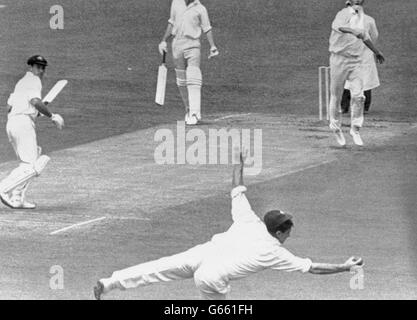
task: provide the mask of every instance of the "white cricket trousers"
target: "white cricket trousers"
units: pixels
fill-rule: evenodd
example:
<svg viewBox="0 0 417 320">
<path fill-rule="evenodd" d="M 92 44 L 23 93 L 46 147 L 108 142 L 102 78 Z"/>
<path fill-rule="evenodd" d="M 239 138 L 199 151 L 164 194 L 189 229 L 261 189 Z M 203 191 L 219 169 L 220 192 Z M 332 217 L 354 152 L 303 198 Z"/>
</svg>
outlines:
<svg viewBox="0 0 417 320">
<path fill-rule="evenodd" d="M 17 156 L 21 162 L 28 163 L 33 165 L 36 161 L 39 155 L 39 151 L 38 147 L 34 121 L 32 120 L 30 116 L 21 114 L 23 115 L 15 115 L 9 116 L 6 127 L 8 138 L 14 149 Z"/>
<path fill-rule="evenodd" d="M 40 154 L 41 150 L 37 143 L 35 127 L 35 123 L 30 116 L 21 114 L 22 115 L 9 115 L 6 127 L 8 138 L 13 147 L 16 154 L 21 162 L 19 166 L 10 173 L 2 182 L 6 183 L 7 182 L 14 181 L 20 177 L 25 171 L 32 170 L 33 167 Z M 24 202 L 25 192 L 30 182 L 30 180 L 15 187 L 12 191 L 12 197 Z"/>
<path fill-rule="evenodd" d="M 337 112 L 340 105 L 344 89 L 345 83 L 348 80 L 350 84 L 351 98 L 351 126 L 361 128 L 364 121 L 363 110 L 365 97 L 363 91 L 363 71 L 361 58 L 346 57 L 338 54 L 331 53 L 330 58 L 330 95 L 329 114 L 331 123 L 337 121 Z"/>
<path fill-rule="evenodd" d="M 200 292 L 201 298 L 207 300 L 224 300 L 229 289 L 228 281 L 218 274 L 216 274 L 210 266 L 215 261 L 211 258 L 215 256 L 215 249 L 211 242 L 196 246 L 184 252 L 141 264 L 114 272 L 110 278 L 101 280 L 105 286 L 104 294 L 115 288 L 123 290 L 146 286 L 154 283 L 194 278 L 195 283 Z"/>
</svg>

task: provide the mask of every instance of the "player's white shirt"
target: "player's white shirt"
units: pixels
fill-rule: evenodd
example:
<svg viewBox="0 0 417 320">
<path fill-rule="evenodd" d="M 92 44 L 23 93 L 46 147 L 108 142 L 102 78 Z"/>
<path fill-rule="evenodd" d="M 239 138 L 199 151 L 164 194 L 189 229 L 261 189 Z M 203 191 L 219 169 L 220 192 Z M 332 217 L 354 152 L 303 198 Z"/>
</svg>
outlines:
<svg viewBox="0 0 417 320">
<path fill-rule="evenodd" d="M 41 99 L 42 84 L 40 78 L 32 73 L 33 72 L 28 71 L 23 78 L 18 81 L 13 92 L 8 99 L 7 104 L 12 107 L 8 117 L 15 115 L 23 114 L 28 115 L 34 120 L 35 120 L 38 114 L 37 110 L 30 102 L 33 98 L 37 98 Z"/>
<path fill-rule="evenodd" d="M 338 30 L 342 27 L 348 27 L 352 28 L 354 24 L 361 23 L 363 16 L 363 11 L 358 13 L 351 7 L 347 7 L 338 12 L 332 24 L 332 28 L 331 33 L 329 40 L 329 51 L 332 53 L 339 54 L 348 57 L 361 57 L 363 50 L 364 45 L 362 40 L 353 35 L 349 33 L 344 33 Z M 366 32 L 365 39 L 370 39 L 369 34 L 370 33 Z"/>
<path fill-rule="evenodd" d="M 187 6 L 184 0 L 173 0 L 171 6 L 171 10 L 170 17 L 168 21 L 173 27 L 172 34 L 177 38 L 190 38 L 194 40 L 199 39 L 203 31 L 205 33 L 211 30 L 211 26 L 206 8 L 197 0 Z"/>
<path fill-rule="evenodd" d="M 363 91 L 371 90 L 379 86 L 380 84 L 374 53 L 363 43 L 363 50 L 361 55 L 363 72 Z M 376 43 L 379 35 L 374 18 L 366 14 L 363 14 L 363 18 L 357 22 L 359 22 L 358 27 L 364 29 L 368 33 L 370 38 L 373 43 Z M 345 85 L 346 90 L 350 88 L 350 84 L 348 80 Z"/>
<path fill-rule="evenodd" d="M 268 232 L 264 223 L 252 210 L 250 205 L 245 195 L 246 187 L 242 186 L 238 186 L 232 190 L 231 194 L 232 198 L 232 212 L 233 223 L 229 230 L 224 233 L 218 234 L 212 237 L 211 242 L 214 248 L 212 256 L 207 258 L 203 263 L 212 263 L 210 271 L 229 280 L 239 279 L 248 275 L 254 273 L 267 269 L 308 272 L 313 262 L 307 258 L 303 259 L 294 255 L 281 245 L 279 241 Z"/>
</svg>

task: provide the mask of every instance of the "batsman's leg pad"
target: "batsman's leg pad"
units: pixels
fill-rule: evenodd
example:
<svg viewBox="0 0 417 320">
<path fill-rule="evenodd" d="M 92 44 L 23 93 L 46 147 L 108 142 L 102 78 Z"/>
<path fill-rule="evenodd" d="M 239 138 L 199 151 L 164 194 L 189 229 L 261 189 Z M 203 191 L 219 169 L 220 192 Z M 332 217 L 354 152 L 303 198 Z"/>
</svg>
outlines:
<svg viewBox="0 0 417 320">
<path fill-rule="evenodd" d="M 193 66 L 189 66 L 186 70 L 187 86 L 193 85 L 202 87 L 202 76 L 201 69 L 197 67 Z"/>
<path fill-rule="evenodd" d="M 202 78 L 202 74 L 200 68 L 193 66 L 189 66 L 186 71 L 188 95 L 190 107 L 190 115 L 195 114 L 199 120 L 201 118 L 201 96 Z"/>
<path fill-rule="evenodd" d="M 187 86 L 186 75 L 186 71 L 184 70 L 179 69 L 175 69 L 176 75 L 176 82 L 178 87 L 183 87 Z"/>
<path fill-rule="evenodd" d="M 17 187 L 28 182 L 32 178 L 36 176 L 37 174 L 32 165 L 25 163 L 21 163 L 18 167 L 11 172 L 4 180 L 0 182 L 0 192 L 8 193 Z"/>
<path fill-rule="evenodd" d="M 186 110 L 186 112 L 188 112 L 189 106 L 188 94 L 186 76 L 186 71 L 181 69 L 175 69 L 176 75 L 176 82 L 182 99 Z"/>
<path fill-rule="evenodd" d="M 46 155 L 41 155 L 37 160 L 34 165 L 34 169 L 38 176 L 39 176 L 46 166 L 50 160 L 50 157 Z"/>
</svg>

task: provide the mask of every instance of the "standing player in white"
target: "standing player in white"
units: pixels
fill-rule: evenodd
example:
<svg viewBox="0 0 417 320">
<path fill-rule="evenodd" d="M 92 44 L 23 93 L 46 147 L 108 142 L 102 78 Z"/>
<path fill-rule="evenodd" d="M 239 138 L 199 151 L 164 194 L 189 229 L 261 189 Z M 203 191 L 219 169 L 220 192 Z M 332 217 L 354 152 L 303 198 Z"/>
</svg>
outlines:
<svg viewBox="0 0 417 320">
<path fill-rule="evenodd" d="M 30 203 L 25 200 L 25 193 L 31 180 L 40 174 L 50 159 L 47 155 L 41 155 L 41 148 L 37 146 L 37 141 L 35 127 L 35 120 L 41 114 L 51 119 L 60 130 L 64 125 L 64 121 L 60 115 L 51 113 L 41 99 L 42 84 L 41 81 L 44 75 L 47 64 L 46 59 L 38 54 L 29 58 L 27 62 L 30 68 L 23 78 L 19 80 L 15 87 L 14 91 L 10 96 L 7 103 L 9 108 L 8 119 L 6 128 L 9 140 L 13 147 L 17 156 L 21 162 L 19 166 L 15 169 L 4 179 L 0 183 L 0 200 L 7 206 L 13 209 L 35 209 L 35 204 Z"/>
<path fill-rule="evenodd" d="M 340 105 L 345 83 L 348 79 L 351 93 L 351 128 L 350 133 L 355 144 L 362 146 L 363 142 L 359 134 L 359 131 L 363 124 L 364 119 L 363 114 L 364 101 L 363 84 L 363 68 L 362 64 L 364 44 L 374 53 L 376 61 L 382 64 L 385 59 L 381 52 L 372 43 L 368 30 L 361 28 L 363 19 L 363 13 L 362 6 L 365 0 L 351 0 L 352 6 L 345 8 L 338 12 L 332 24 L 332 28 L 329 41 L 330 61 L 330 73 L 331 77 L 330 86 L 330 127 L 336 135 L 337 142 L 342 146 L 346 145 L 346 141 L 343 134 L 340 121 L 336 119 L 337 110 Z"/>
<path fill-rule="evenodd" d="M 176 75 L 176 82 L 186 110 L 185 120 L 188 125 L 196 125 L 201 119 L 201 98 L 202 76 L 200 67 L 201 59 L 201 45 L 200 38 L 202 33 L 205 33 L 210 46 L 210 57 L 218 56 L 218 50 L 215 45 L 213 38 L 212 29 L 206 8 L 201 4 L 199 0 L 172 0 L 170 17 L 166 31 L 159 46 L 159 53 L 167 52 L 167 40 L 173 36 L 172 51 Z"/>
<path fill-rule="evenodd" d="M 362 66 L 363 70 L 362 74 L 363 78 L 363 87 L 365 99 L 364 106 L 364 113 L 368 112 L 370 107 L 371 103 L 372 96 L 371 91 L 379 86 L 380 84 L 374 53 L 370 49 L 364 45 L 362 55 Z M 367 30 L 369 34 L 371 41 L 375 44 L 378 38 L 379 33 L 376 24 L 375 19 L 364 12 L 358 22 L 358 27 Z M 345 90 L 344 90 L 341 104 L 343 113 L 347 113 L 350 108 L 350 90 L 349 92 L 350 84 L 348 80 L 345 85 Z M 346 1 L 347 6 L 352 6 L 351 0 Z M 363 7 L 359 7 L 358 10 L 363 10 Z"/>
<path fill-rule="evenodd" d="M 253 211 L 245 195 L 246 189 L 243 183 L 243 169 L 246 156 L 240 155 L 240 163 L 234 166 L 231 195 L 232 201 L 231 213 L 233 222 L 232 226 L 226 232 L 214 235 L 210 241 L 192 248 L 182 253 L 137 265 L 129 268 L 114 272 L 110 278 L 100 279 L 94 289 L 95 298 L 99 300 L 103 294 L 107 294 L 114 289 L 124 290 L 149 285 L 154 283 L 193 278 L 202 298 L 210 300 L 224 300 L 230 290 L 229 281 L 240 279 L 261 271 L 268 269 L 291 271 L 309 272 L 315 274 L 330 274 L 347 271 L 356 266 L 364 264 L 362 259 L 351 257 L 343 264 L 314 263 L 308 258 L 301 258 L 294 255 L 282 246 L 289 236 L 293 225 L 292 216 L 279 210 L 270 211 L 265 214 L 263 222 Z"/>
</svg>

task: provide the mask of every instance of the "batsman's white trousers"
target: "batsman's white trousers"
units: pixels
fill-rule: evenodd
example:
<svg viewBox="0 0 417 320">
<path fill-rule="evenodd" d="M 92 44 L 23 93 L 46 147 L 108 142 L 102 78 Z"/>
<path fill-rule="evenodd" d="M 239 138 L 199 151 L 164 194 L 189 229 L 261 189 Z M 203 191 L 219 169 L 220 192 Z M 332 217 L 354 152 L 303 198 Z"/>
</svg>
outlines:
<svg viewBox="0 0 417 320">
<path fill-rule="evenodd" d="M 121 270 L 115 271 L 109 279 L 104 279 L 105 292 L 117 287 L 122 290 L 140 287 L 159 282 L 165 282 L 177 280 L 194 278 L 195 283 L 200 292 L 201 298 L 209 300 L 224 300 L 230 288 L 227 281 L 220 275 L 213 272 L 210 266 L 215 259 L 210 258 L 215 256 L 215 248 L 210 242 L 196 246 L 184 252 L 141 264 Z"/>
<path fill-rule="evenodd" d="M 23 175 L 24 176 L 32 171 L 35 164 L 41 152 L 41 148 L 37 144 L 35 124 L 30 116 L 21 114 L 23 115 L 13 115 L 9 116 L 6 127 L 8 138 L 14 149 L 17 156 L 21 162 L 19 166 L 10 173 L 2 182 L 3 183 L 8 184 L 19 181 Z M 30 179 L 22 183 L 17 185 L 12 191 L 13 198 L 24 202 L 24 195 L 31 179 Z"/>
<path fill-rule="evenodd" d="M 200 68 L 201 58 L 201 51 L 200 49 L 201 45 L 199 40 L 190 39 L 186 38 L 174 38 L 172 45 L 173 59 L 176 69 L 185 70 L 187 67 L 192 66 Z"/>
<path fill-rule="evenodd" d="M 35 128 L 35 124 L 31 117 L 27 115 L 14 115 L 9 117 L 6 127 L 8 138 L 14 149 L 18 158 L 25 163 L 34 164 L 39 156 L 39 152 Z"/>
<path fill-rule="evenodd" d="M 337 121 L 336 118 L 337 112 L 340 105 L 344 89 L 345 82 L 348 80 L 350 84 L 351 98 L 351 126 L 362 127 L 364 119 L 363 112 L 364 101 L 365 97 L 363 91 L 363 71 L 361 58 L 348 57 L 337 54 L 331 53 L 330 58 L 330 103 L 329 105 L 330 121 Z"/>
</svg>

